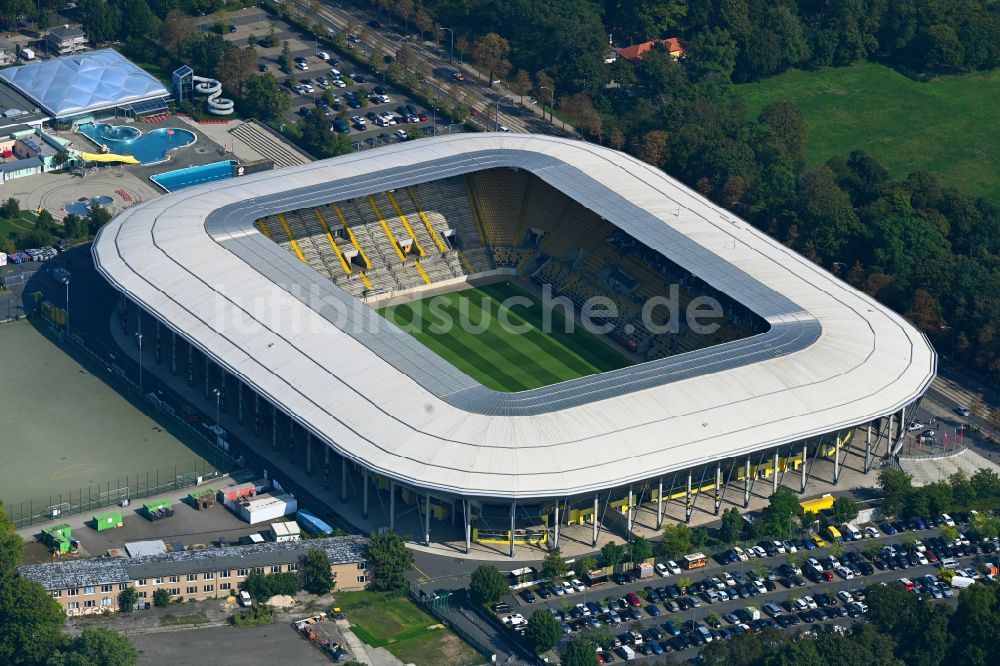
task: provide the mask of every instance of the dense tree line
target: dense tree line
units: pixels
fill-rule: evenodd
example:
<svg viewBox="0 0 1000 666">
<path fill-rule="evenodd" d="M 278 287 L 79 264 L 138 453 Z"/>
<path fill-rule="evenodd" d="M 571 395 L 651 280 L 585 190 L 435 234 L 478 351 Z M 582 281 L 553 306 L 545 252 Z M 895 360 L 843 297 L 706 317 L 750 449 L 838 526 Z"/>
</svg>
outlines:
<svg viewBox="0 0 1000 666">
<path fill-rule="evenodd" d="M 62 607 L 40 584 L 17 576 L 16 569 L 20 562 L 24 542 L 16 532 L 14 525 L 0 501 L 0 663 L 11 666 L 24 665 L 71 666 L 132 666 L 138 662 L 138 653 L 129 641 L 116 632 L 101 628 L 87 628 L 79 635 L 71 638 L 62 631 L 66 616 Z"/>
<path fill-rule="evenodd" d="M 961 592 L 956 610 L 945 604 L 921 598 L 895 582 L 886 586 L 876 585 L 868 588 L 866 602 L 869 607 L 868 623 L 854 625 L 847 634 L 825 633 L 813 639 L 796 640 L 794 632 L 767 630 L 758 634 L 747 634 L 730 641 L 711 643 L 701 650 L 701 663 L 709 665 L 744 666 L 851 666 L 867 664 L 881 664 L 887 666 L 936 666 L 940 664 L 962 664 L 966 666 L 984 666 L 995 662 L 993 652 L 1000 641 L 1000 627 L 996 620 L 1000 607 L 1000 586 L 977 584 Z"/>
</svg>

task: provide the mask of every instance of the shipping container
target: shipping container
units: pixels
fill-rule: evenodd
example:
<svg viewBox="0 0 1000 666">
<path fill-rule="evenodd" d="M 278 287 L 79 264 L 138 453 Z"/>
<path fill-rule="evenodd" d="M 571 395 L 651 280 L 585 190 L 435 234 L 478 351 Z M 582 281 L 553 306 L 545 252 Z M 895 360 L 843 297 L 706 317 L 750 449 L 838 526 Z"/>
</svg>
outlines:
<svg viewBox="0 0 1000 666">
<path fill-rule="evenodd" d="M 255 496 L 257 493 L 257 485 L 253 482 L 248 482 L 220 491 L 221 499 L 222 503 L 229 508 L 238 501 L 243 498 Z"/>
<path fill-rule="evenodd" d="M 297 502 L 293 495 L 265 495 L 242 499 L 233 507 L 238 516 L 252 525 L 257 523 L 269 521 L 296 513 L 297 507 Z"/>
<path fill-rule="evenodd" d="M 207 488 L 194 491 L 188 494 L 188 501 L 192 506 L 201 510 L 206 509 L 216 504 L 216 499 L 217 491 L 211 488 Z"/>
<path fill-rule="evenodd" d="M 123 518 L 120 511 L 110 511 L 93 515 L 94 526 L 97 531 L 102 531 L 117 528 L 123 526 Z"/>
<path fill-rule="evenodd" d="M 321 519 L 305 509 L 297 511 L 296 519 L 305 531 L 312 536 L 332 536 L 333 532 L 333 528 Z"/>
</svg>

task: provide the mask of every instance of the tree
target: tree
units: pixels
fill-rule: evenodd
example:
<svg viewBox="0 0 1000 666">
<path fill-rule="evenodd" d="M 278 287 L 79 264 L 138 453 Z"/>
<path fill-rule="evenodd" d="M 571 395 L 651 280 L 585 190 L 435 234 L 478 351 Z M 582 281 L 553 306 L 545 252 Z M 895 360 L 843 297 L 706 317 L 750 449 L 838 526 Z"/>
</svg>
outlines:
<svg viewBox="0 0 1000 666">
<path fill-rule="evenodd" d="M 541 572 L 542 577 L 547 579 L 554 583 L 558 582 L 565 578 L 569 570 L 569 566 L 563 557 L 561 556 L 560 549 L 556 548 L 547 553 L 543 561 Z"/>
<path fill-rule="evenodd" d="M 588 640 L 582 638 L 578 638 L 566 644 L 560 653 L 561 659 L 562 666 L 598 666 L 597 654 L 595 650 Z"/>
<path fill-rule="evenodd" d="M 20 212 L 20 207 L 18 199 L 11 197 L 6 199 L 0 207 L 0 217 L 7 219 L 12 219 L 17 217 Z"/>
<path fill-rule="evenodd" d="M 549 610 L 536 610 L 528 620 L 526 631 L 526 637 L 532 644 L 537 653 L 548 651 L 557 645 L 562 637 L 563 633 L 559 620 Z"/>
<path fill-rule="evenodd" d="M 105 208 L 97 204 L 93 204 L 90 208 L 88 219 L 88 226 L 91 233 L 95 234 L 106 224 L 111 220 L 111 213 Z"/>
<path fill-rule="evenodd" d="M 769 497 L 769 504 L 762 513 L 762 519 L 767 533 L 785 537 L 790 536 L 792 525 L 792 519 L 802 513 L 802 509 L 794 492 L 786 486 L 780 486 L 777 491 Z"/>
<path fill-rule="evenodd" d="M 87 666 L 91 665 L 110 666 L 133 666 L 138 663 L 138 653 L 135 647 L 121 634 L 105 628 L 88 628 L 50 657 L 47 663 L 53 666 Z"/>
<path fill-rule="evenodd" d="M 660 548 L 661 554 L 669 559 L 674 560 L 681 558 L 692 551 L 692 540 L 691 531 L 686 524 L 678 524 L 674 525 L 667 525 L 663 528 Z"/>
<path fill-rule="evenodd" d="M 214 72 L 219 62 L 231 47 L 219 34 L 207 33 L 195 33 L 185 41 L 184 51 L 190 65 L 196 74 L 206 75 L 206 73 Z"/>
<path fill-rule="evenodd" d="M 577 568 L 579 573 L 586 573 L 597 569 L 597 559 L 592 556 L 584 556 L 579 559 Z"/>
<path fill-rule="evenodd" d="M 13 522 L 6 511 L 2 502 L 0 502 L 0 581 L 12 574 L 19 563 L 24 546 L 24 541 L 17 533 Z"/>
<path fill-rule="evenodd" d="M 510 89 L 520 97 L 520 102 L 523 103 L 524 96 L 530 92 L 533 84 L 529 73 L 522 69 L 518 70 L 513 80 L 510 84 Z"/>
<path fill-rule="evenodd" d="M 335 581 L 330 568 L 330 563 L 325 551 L 318 548 L 312 548 L 307 553 L 300 568 L 304 581 L 303 588 L 312 594 L 321 595 L 329 593 L 334 587 Z"/>
<path fill-rule="evenodd" d="M 175 9 L 169 12 L 161 23 L 159 33 L 161 45 L 171 53 L 175 59 L 179 60 L 183 57 L 185 43 L 195 32 L 194 24 L 191 18 L 179 10 Z"/>
<path fill-rule="evenodd" d="M 613 541 L 608 541 L 601 549 L 601 555 L 604 565 L 609 567 L 614 568 L 624 560 L 625 556 L 625 552 L 623 547 Z"/>
<path fill-rule="evenodd" d="M 900 470 L 886 469 L 879 473 L 878 482 L 883 491 L 884 498 L 881 511 L 888 516 L 895 516 L 900 515 L 907 498 L 912 492 L 911 477 Z"/>
<path fill-rule="evenodd" d="M 32 664 L 44 663 L 47 657 L 62 641 L 62 627 L 66 617 L 63 609 L 39 583 L 21 577 L 9 575 L 0 581 L 0 663 L 7 665 Z"/>
<path fill-rule="evenodd" d="M 473 599 L 479 604 L 493 604 L 498 602 L 511 590 L 506 578 L 496 566 L 483 564 L 477 567 L 472 574 L 469 588 Z"/>
<path fill-rule="evenodd" d="M 502 78 L 510 69 L 511 65 L 507 58 L 510 51 L 510 45 L 508 41 L 493 31 L 478 39 L 474 47 L 474 57 L 476 64 L 485 69 L 489 72 L 488 86 L 492 86 L 495 75 Z"/>
<path fill-rule="evenodd" d="M 634 563 L 641 563 L 653 557 L 653 545 L 645 538 L 641 536 L 636 536 L 629 549 L 630 561 Z"/>
<path fill-rule="evenodd" d="M 166 607 L 170 605 L 171 601 L 171 597 L 168 591 L 163 588 L 161 588 L 154 591 L 153 596 L 153 602 L 155 607 Z"/>
<path fill-rule="evenodd" d="M 68 239 L 72 239 L 79 238 L 86 235 L 87 231 L 83 218 L 73 213 L 68 213 L 63 219 L 63 238 Z"/>
<path fill-rule="evenodd" d="M 243 103 L 245 110 L 251 115 L 266 121 L 279 119 L 287 112 L 290 106 L 289 96 L 283 92 L 274 76 L 270 74 L 251 75 L 244 86 L 245 93 Z"/>
<path fill-rule="evenodd" d="M 215 72 L 218 79 L 226 90 L 240 98 L 244 96 L 246 85 L 254 73 L 257 60 L 257 54 L 255 49 L 251 48 L 242 49 L 233 47 L 228 49 L 217 64 Z"/>
<path fill-rule="evenodd" d="M 118 597 L 118 602 L 120 611 L 126 613 L 131 613 L 138 602 L 139 598 L 138 591 L 132 586 L 128 586 L 119 592 Z"/>
<path fill-rule="evenodd" d="M 160 20 L 150 9 L 146 0 L 120 0 L 121 28 L 118 34 L 121 40 L 125 41 L 143 38 L 158 31 Z"/>
<path fill-rule="evenodd" d="M 639 158 L 651 165 L 662 168 L 667 162 L 669 155 L 669 134 L 662 130 L 654 130 L 646 133 L 643 137 L 639 152 Z"/>
<path fill-rule="evenodd" d="M 742 532 L 743 520 L 736 508 L 729 508 L 723 511 L 721 524 L 719 532 L 720 541 L 728 545 L 732 545 L 739 539 Z"/>
<path fill-rule="evenodd" d="M 414 558 L 412 551 L 406 548 L 405 543 L 401 537 L 391 530 L 380 534 L 373 535 L 370 540 L 367 557 L 368 565 L 371 576 L 371 584 L 373 589 L 380 591 L 397 590 L 407 588 L 406 573 L 413 568 Z"/>
<path fill-rule="evenodd" d="M 840 496 L 835 499 L 832 507 L 834 520 L 839 523 L 846 523 L 856 518 L 859 514 L 858 506 L 854 500 L 845 496 Z"/>
<path fill-rule="evenodd" d="M 122 15 L 119 9 L 104 0 L 87 0 L 80 3 L 84 13 L 85 19 L 83 24 L 84 30 L 90 40 L 95 44 L 111 41 L 117 39 L 122 25 Z"/>
</svg>

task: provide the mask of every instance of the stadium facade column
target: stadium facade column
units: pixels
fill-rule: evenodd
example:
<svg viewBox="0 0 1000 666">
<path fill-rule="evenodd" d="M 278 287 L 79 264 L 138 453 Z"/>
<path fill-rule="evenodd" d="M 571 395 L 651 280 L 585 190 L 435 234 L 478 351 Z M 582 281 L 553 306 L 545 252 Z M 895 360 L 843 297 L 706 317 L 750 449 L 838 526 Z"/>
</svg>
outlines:
<svg viewBox="0 0 1000 666">
<path fill-rule="evenodd" d="M 465 553 L 468 554 L 471 552 L 471 508 L 469 500 L 467 498 L 463 498 L 462 502 L 463 506 L 463 511 L 465 535 Z"/>
<path fill-rule="evenodd" d="M 835 485 L 839 483 L 840 469 L 840 458 L 841 438 L 839 432 L 835 441 L 833 476 L 833 484 Z"/>
<path fill-rule="evenodd" d="M 719 461 L 716 468 L 715 491 L 715 496 L 714 515 L 719 515 L 721 504 L 721 492 L 722 478 L 721 461 Z"/>
<path fill-rule="evenodd" d="M 346 504 L 347 498 L 347 462 L 346 457 L 341 456 L 341 502 Z"/>
<path fill-rule="evenodd" d="M 367 470 L 362 470 L 363 499 L 363 516 L 366 521 L 369 514 L 368 509 L 369 483 Z"/>
<path fill-rule="evenodd" d="M 802 448 L 801 471 L 800 494 L 805 493 L 807 485 L 807 463 L 808 459 L 807 450 L 807 442 L 803 442 Z"/>
<path fill-rule="evenodd" d="M 559 502 L 557 498 L 554 510 L 554 530 L 553 549 L 559 549 L 560 516 L 560 511 Z"/>
<path fill-rule="evenodd" d="M 692 471 L 689 467 L 687 471 L 686 494 L 686 506 L 685 504 L 686 517 L 685 522 L 689 523 L 693 511 L 692 498 Z"/>
<path fill-rule="evenodd" d="M 271 417 L 272 427 L 272 449 L 277 450 L 277 410 L 276 406 L 272 402 L 272 413 Z"/>
<path fill-rule="evenodd" d="M 776 448 L 773 454 L 772 467 L 772 493 L 776 492 L 778 488 L 778 476 L 779 456 L 779 452 Z"/>
<path fill-rule="evenodd" d="M 513 558 L 515 555 L 515 527 L 516 505 L 516 500 L 512 500 L 510 507 L 510 521 L 509 544 L 509 557 Z"/>
<path fill-rule="evenodd" d="M 295 429 L 295 423 L 290 414 L 288 419 L 289 425 L 289 459 L 293 461 L 295 449 L 294 435 Z"/>
<path fill-rule="evenodd" d="M 189 343 L 187 343 L 188 357 L 188 385 L 193 388 L 194 382 L 194 375 L 193 352 L 193 346 Z"/>
<path fill-rule="evenodd" d="M 430 545 L 430 528 L 431 506 L 431 497 L 430 493 L 425 494 L 424 536 L 425 534 L 424 544 L 428 546 Z"/>
<path fill-rule="evenodd" d="M 210 371 L 211 363 L 207 355 L 203 355 L 204 361 L 204 376 L 205 380 L 204 385 L 204 392 L 206 399 L 210 394 Z"/>
<path fill-rule="evenodd" d="M 389 527 L 390 531 L 394 531 L 395 521 L 395 482 L 390 479 L 389 488 Z"/>
<path fill-rule="evenodd" d="M 749 507 L 750 495 L 750 481 L 751 465 L 749 456 L 745 459 L 744 482 L 744 508 Z"/>
<path fill-rule="evenodd" d="M 658 530 L 662 527 L 663 517 L 663 477 L 661 476 L 658 481 L 657 513 L 656 529 Z"/>
<path fill-rule="evenodd" d="M 177 337 L 175 332 L 171 331 L 171 373 L 175 376 L 177 371 L 176 362 L 176 339 Z"/>
<path fill-rule="evenodd" d="M 237 415 L 238 419 L 238 423 L 243 424 L 243 384 L 239 377 L 234 375 L 234 379 L 237 393 L 237 403 L 238 411 Z"/>
<path fill-rule="evenodd" d="M 633 527 L 633 509 L 634 497 L 632 484 L 628 486 L 627 510 L 627 530 L 630 535 Z"/>
<path fill-rule="evenodd" d="M 596 492 L 594 496 L 592 527 L 592 547 L 596 547 L 598 538 L 598 520 L 599 500 L 599 496 Z"/>
<path fill-rule="evenodd" d="M 869 421 L 866 431 L 866 444 L 864 468 L 865 475 L 869 473 L 871 468 L 871 455 L 872 425 Z"/>
<path fill-rule="evenodd" d="M 894 446 L 895 441 L 894 432 L 895 427 L 894 425 L 895 413 L 889 415 L 889 417 L 887 451 L 890 455 Z"/>
<path fill-rule="evenodd" d="M 307 476 L 310 476 L 312 472 L 312 457 L 311 453 L 312 445 L 312 437 L 310 432 L 306 430 L 305 441 L 305 451 Z"/>
</svg>

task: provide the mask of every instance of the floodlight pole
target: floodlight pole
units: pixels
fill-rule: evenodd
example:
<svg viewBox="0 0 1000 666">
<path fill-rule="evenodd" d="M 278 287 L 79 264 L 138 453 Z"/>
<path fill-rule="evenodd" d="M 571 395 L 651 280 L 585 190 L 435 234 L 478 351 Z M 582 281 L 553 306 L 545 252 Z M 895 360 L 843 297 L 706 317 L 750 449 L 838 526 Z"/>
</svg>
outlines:
<svg viewBox="0 0 1000 666">
<path fill-rule="evenodd" d="M 140 396 L 142 395 L 143 389 L 142 364 L 142 336 L 141 332 L 136 332 L 136 337 L 138 345 L 138 363 L 139 371 L 138 384 Z M 141 319 L 141 313 L 140 315 L 140 321 Z"/>
<path fill-rule="evenodd" d="M 66 311 L 66 332 L 69 336 L 70 326 L 70 298 L 69 293 L 70 279 L 65 277 L 64 281 L 65 289 Z"/>
</svg>

